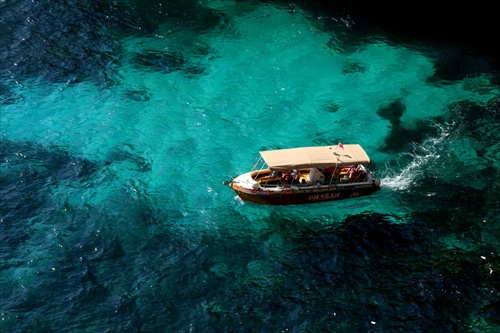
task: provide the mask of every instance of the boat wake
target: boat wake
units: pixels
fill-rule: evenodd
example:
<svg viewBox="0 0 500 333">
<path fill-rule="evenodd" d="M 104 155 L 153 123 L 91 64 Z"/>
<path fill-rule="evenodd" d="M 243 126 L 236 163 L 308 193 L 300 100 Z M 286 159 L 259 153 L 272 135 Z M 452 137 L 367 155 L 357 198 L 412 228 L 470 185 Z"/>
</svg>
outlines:
<svg viewBox="0 0 500 333">
<path fill-rule="evenodd" d="M 423 174 L 422 170 L 422 166 L 425 162 L 424 158 L 420 158 L 416 157 L 410 164 L 403 168 L 399 174 L 390 175 L 385 177 L 381 179 L 381 183 L 383 187 L 388 187 L 395 190 L 406 190 Z"/>
<path fill-rule="evenodd" d="M 392 174 L 388 171 L 389 174 L 381 179 L 382 186 L 388 187 L 395 190 L 407 190 L 410 186 L 416 182 L 424 175 L 424 171 L 429 169 L 432 164 L 439 163 L 440 154 L 439 153 L 439 147 L 441 147 L 442 141 L 448 137 L 448 134 L 441 127 L 442 135 L 436 138 L 430 138 L 422 144 L 415 144 L 413 152 L 405 154 L 404 158 L 399 159 L 399 163 L 410 162 L 399 168 L 392 166 L 387 166 L 387 170 L 400 170 L 400 171 Z"/>
</svg>

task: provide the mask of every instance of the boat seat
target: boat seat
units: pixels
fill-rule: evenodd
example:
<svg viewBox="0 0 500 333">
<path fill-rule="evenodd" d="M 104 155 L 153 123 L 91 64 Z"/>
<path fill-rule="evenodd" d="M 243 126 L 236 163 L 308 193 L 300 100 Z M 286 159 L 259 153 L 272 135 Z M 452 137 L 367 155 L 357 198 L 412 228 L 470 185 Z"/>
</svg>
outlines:
<svg viewBox="0 0 500 333">
<path fill-rule="evenodd" d="M 347 183 L 349 182 L 349 178 L 347 174 L 343 174 L 345 175 L 341 175 L 339 179 L 340 183 Z"/>
<path fill-rule="evenodd" d="M 308 183 L 313 185 L 319 182 L 320 183 L 324 183 L 325 177 L 324 175 L 319 169 L 315 168 L 311 168 L 308 176 Z"/>
</svg>

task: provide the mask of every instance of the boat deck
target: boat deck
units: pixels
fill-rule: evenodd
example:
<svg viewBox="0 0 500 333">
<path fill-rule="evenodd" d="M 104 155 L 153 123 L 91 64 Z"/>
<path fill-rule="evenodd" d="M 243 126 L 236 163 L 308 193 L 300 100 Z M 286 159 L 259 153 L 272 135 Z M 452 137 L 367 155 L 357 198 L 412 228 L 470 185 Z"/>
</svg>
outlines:
<svg viewBox="0 0 500 333">
<path fill-rule="evenodd" d="M 312 169 L 308 168 L 309 169 L 300 169 L 295 176 L 291 177 L 282 172 L 267 170 L 256 171 L 251 174 L 251 178 L 259 184 L 263 188 L 286 187 L 290 187 L 298 189 L 315 187 L 320 186 L 339 186 L 353 184 L 370 183 L 373 178 L 369 172 L 364 168 L 349 178 L 349 168 L 342 168 L 338 174 L 333 176 L 327 172 L 316 169 L 315 173 L 321 172 L 320 177 L 313 175 Z"/>
</svg>

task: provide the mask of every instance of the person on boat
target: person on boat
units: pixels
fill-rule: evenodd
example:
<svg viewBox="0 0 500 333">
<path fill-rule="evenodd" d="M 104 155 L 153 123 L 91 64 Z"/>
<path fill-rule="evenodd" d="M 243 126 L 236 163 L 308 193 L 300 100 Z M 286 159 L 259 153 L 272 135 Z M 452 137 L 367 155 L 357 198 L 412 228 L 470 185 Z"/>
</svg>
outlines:
<svg viewBox="0 0 500 333">
<path fill-rule="evenodd" d="M 359 170 L 359 169 L 358 165 L 352 165 L 349 169 L 348 176 L 349 174 L 349 180 L 352 181 L 354 180 L 356 175 Z"/>
<path fill-rule="evenodd" d="M 366 181 L 367 176 L 365 170 L 359 166 L 358 169 L 357 175 L 356 179 L 360 181 Z"/>
<path fill-rule="evenodd" d="M 284 184 L 288 184 L 290 180 L 290 171 L 288 170 L 284 170 L 282 173 L 282 179 Z"/>
<path fill-rule="evenodd" d="M 291 172 L 290 177 L 291 183 L 293 183 L 297 181 L 298 181 L 299 177 L 299 174 L 297 169 L 295 169 Z"/>
<path fill-rule="evenodd" d="M 332 179 L 334 176 L 335 168 L 332 166 L 320 170 L 322 171 L 324 175 L 325 183 L 329 183 Z"/>
</svg>

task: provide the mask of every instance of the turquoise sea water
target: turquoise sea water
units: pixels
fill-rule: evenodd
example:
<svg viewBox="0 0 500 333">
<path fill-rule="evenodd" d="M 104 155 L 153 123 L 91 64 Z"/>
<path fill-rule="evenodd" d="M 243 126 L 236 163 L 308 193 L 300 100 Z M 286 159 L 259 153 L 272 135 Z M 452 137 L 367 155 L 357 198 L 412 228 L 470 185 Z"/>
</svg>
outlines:
<svg viewBox="0 0 500 333">
<path fill-rule="evenodd" d="M 88 3 L 0 2 L 1 19 L 16 27 L 3 34 L 0 94 L 0 196 L 0 331 L 5 332 L 262 332 L 431 332 L 493 332 L 499 329 L 499 248 L 498 203 L 500 98 L 499 73 L 485 56 L 465 51 L 458 45 L 395 39 L 388 32 L 361 30 L 355 18 L 280 3 L 220 0 L 163 4 L 148 2 Z M 372 159 L 371 170 L 382 179 L 382 190 L 369 197 L 303 206 L 272 207 L 243 202 L 222 182 L 252 167 L 260 150 L 335 143 L 361 143 Z"/>
</svg>

